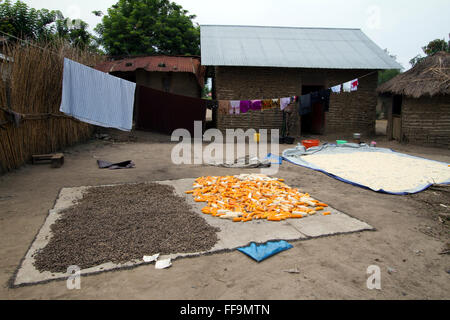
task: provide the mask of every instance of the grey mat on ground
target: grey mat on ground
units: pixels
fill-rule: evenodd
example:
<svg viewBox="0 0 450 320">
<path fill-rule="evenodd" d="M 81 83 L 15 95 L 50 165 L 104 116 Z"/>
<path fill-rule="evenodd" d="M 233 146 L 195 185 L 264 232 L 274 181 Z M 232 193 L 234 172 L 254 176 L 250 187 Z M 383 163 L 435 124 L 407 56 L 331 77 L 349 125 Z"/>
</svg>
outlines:
<svg viewBox="0 0 450 320">
<path fill-rule="evenodd" d="M 243 223 L 236 223 L 201 213 L 204 203 L 196 203 L 191 195 L 184 194 L 185 190 L 191 190 L 194 179 L 180 179 L 182 180 L 163 181 L 158 183 L 169 185 L 174 187 L 176 194 L 185 198 L 188 204 L 192 206 L 194 211 L 203 217 L 211 226 L 216 227 L 220 230 L 217 234 L 219 241 L 209 251 L 186 253 L 177 253 L 161 256 L 160 259 L 190 257 L 228 251 L 247 245 L 252 242 L 259 243 L 264 243 L 271 240 L 284 240 L 288 241 L 305 240 L 332 235 L 372 230 L 375 229 L 366 223 L 351 217 L 333 208 L 328 208 L 332 215 L 324 216 L 319 214 L 302 219 L 293 219 L 280 222 L 272 222 L 259 220 Z M 61 211 L 75 205 L 77 201 L 83 198 L 83 193 L 90 187 L 63 188 L 60 193 L 53 209 L 49 213 L 44 223 L 22 261 L 11 281 L 10 286 L 15 287 L 46 282 L 50 281 L 67 279 L 68 274 L 60 272 L 38 271 L 34 265 L 34 255 L 48 244 L 52 236 L 51 227 L 59 217 L 58 216 Z M 102 272 L 135 267 L 146 264 L 142 258 L 119 264 L 110 262 L 81 270 L 81 275 L 87 275 Z M 144 251 L 141 256 L 148 255 Z"/>
</svg>

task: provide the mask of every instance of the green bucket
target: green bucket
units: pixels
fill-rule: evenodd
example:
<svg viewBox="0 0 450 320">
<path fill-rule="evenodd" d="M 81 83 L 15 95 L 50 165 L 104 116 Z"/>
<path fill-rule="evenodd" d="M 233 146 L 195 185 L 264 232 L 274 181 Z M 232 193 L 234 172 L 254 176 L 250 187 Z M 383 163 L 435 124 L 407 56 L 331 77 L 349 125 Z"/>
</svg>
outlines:
<svg viewBox="0 0 450 320">
<path fill-rule="evenodd" d="M 336 140 L 337 144 L 338 145 L 342 145 L 348 143 L 348 141 L 344 140 Z"/>
</svg>

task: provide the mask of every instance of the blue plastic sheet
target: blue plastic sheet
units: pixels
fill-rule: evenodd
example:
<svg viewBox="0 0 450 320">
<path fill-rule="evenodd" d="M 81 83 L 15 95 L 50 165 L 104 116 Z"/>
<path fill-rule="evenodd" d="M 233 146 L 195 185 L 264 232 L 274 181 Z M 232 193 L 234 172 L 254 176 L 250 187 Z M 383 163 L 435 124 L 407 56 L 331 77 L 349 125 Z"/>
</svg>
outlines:
<svg viewBox="0 0 450 320">
<path fill-rule="evenodd" d="M 278 241 L 268 242 L 264 244 L 257 245 L 253 243 L 246 247 L 238 248 L 239 251 L 247 255 L 258 262 L 260 262 L 280 252 L 288 250 L 294 247 L 287 242 L 283 240 L 284 241 Z"/>
<path fill-rule="evenodd" d="M 283 160 L 284 159 L 280 156 L 274 155 L 273 154 L 269 153 L 265 159 L 266 160 L 270 160 L 271 165 L 272 164 L 276 164 L 281 165 Z"/>
<path fill-rule="evenodd" d="M 429 183 L 420 185 L 412 185 L 409 189 L 401 190 L 401 192 L 393 192 L 383 189 L 373 189 L 368 186 L 359 184 L 355 182 L 343 178 L 326 171 L 326 170 L 304 160 L 303 156 L 314 154 L 329 154 L 346 153 L 369 152 L 373 152 L 394 153 L 399 156 L 403 157 L 419 159 L 440 163 L 448 166 L 448 164 L 441 162 L 413 156 L 406 154 L 396 152 L 390 149 L 371 147 L 365 144 L 360 145 L 352 143 L 348 143 L 342 145 L 326 144 L 322 146 L 310 148 L 306 150 L 304 147 L 300 145 L 293 149 L 288 149 L 283 152 L 283 159 L 294 164 L 308 168 L 325 174 L 340 181 L 377 192 L 396 195 L 406 195 L 421 192 L 428 188 L 433 184 Z M 442 182 L 442 184 L 450 184 L 450 178 L 446 181 Z"/>
</svg>

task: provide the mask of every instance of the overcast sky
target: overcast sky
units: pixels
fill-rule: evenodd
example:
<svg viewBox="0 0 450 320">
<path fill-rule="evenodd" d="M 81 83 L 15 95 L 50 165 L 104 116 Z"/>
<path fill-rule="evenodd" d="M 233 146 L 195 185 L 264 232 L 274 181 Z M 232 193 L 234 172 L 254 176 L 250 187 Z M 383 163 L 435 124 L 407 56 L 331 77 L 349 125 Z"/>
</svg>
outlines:
<svg viewBox="0 0 450 320">
<path fill-rule="evenodd" d="M 422 52 L 421 47 L 425 45 L 431 40 L 438 38 L 448 40 L 450 31 L 450 0 L 444 0 L 328 0 L 178 0 L 174 0 L 190 13 L 197 15 L 195 22 L 201 24 L 248 25 L 273 26 L 309 27 L 334 27 L 359 28 L 383 49 L 387 48 L 407 70 L 410 66 L 408 62 L 412 58 Z M 38 9 L 44 8 L 61 10 L 64 15 L 74 19 L 79 18 L 89 23 L 91 31 L 102 19 L 90 13 L 94 10 L 100 10 L 106 13 L 108 8 L 118 1 L 114 0 L 24 0 L 31 7 Z"/>
</svg>

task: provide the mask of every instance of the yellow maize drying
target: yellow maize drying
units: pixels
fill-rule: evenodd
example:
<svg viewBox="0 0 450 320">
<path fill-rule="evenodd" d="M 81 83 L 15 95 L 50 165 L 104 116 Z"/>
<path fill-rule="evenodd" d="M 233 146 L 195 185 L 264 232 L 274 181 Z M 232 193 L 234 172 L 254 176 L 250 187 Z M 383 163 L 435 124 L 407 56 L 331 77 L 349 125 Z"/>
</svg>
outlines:
<svg viewBox="0 0 450 320">
<path fill-rule="evenodd" d="M 195 202 L 205 202 L 208 204 L 201 210 L 205 214 L 209 214 L 215 217 L 232 220 L 234 222 L 245 222 L 262 219 L 270 221 L 282 221 L 288 219 L 298 219 L 313 215 L 318 211 L 324 210 L 328 205 L 320 202 L 310 197 L 309 193 L 302 193 L 297 189 L 292 188 L 285 184 L 282 179 L 271 178 L 267 176 L 258 174 L 246 174 L 238 176 L 215 176 L 201 177 L 195 180 L 193 187 L 195 189 L 184 192 L 187 194 L 192 194 Z M 324 212 L 323 215 L 330 215 L 332 212 Z"/>
</svg>

